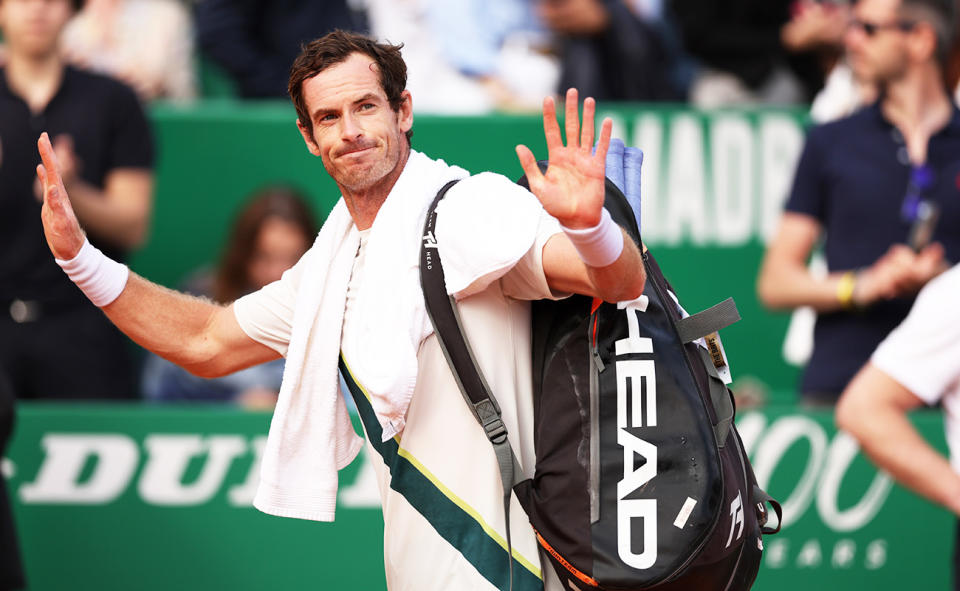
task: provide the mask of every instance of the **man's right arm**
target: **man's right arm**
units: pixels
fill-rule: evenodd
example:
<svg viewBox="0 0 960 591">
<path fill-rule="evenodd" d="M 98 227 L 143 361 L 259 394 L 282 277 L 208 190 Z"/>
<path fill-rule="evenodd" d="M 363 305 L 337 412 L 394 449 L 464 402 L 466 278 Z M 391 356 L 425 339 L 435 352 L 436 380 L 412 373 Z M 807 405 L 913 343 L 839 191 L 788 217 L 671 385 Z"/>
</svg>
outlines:
<svg viewBox="0 0 960 591">
<path fill-rule="evenodd" d="M 168 290 L 135 275 L 116 272 L 118 265 L 94 249 L 87 248 L 94 251 L 94 264 L 85 270 L 85 282 L 94 284 L 94 290 L 108 301 L 94 303 L 100 305 L 112 322 L 133 340 L 145 348 L 203 377 L 218 376 L 279 357 L 279 353 L 247 336 L 235 318 L 232 306 L 221 306 L 209 301 Z M 75 261 L 87 240 L 78 222 L 60 176 L 56 156 L 45 132 L 37 142 L 43 163 L 37 170 L 43 189 L 42 221 L 47 242 L 52 254 L 61 261 Z M 93 292 L 85 290 L 88 296 Z"/>
<path fill-rule="evenodd" d="M 117 299 L 102 308 L 110 320 L 137 344 L 201 377 L 218 377 L 247 367 L 279 358 L 279 353 L 249 337 L 242 329 L 235 317 L 232 304 L 227 306 L 219 305 L 211 301 L 170 290 L 131 273 L 125 287 Z"/>
<path fill-rule="evenodd" d="M 840 274 L 823 279 L 815 277 L 807 266 L 807 260 L 821 232 L 821 225 L 814 217 L 786 211 L 783 216 L 777 234 L 768 247 L 762 263 L 757 285 L 758 295 L 763 304 L 771 308 L 790 308 L 809 305 L 821 312 L 841 308 L 836 296 Z"/>
</svg>

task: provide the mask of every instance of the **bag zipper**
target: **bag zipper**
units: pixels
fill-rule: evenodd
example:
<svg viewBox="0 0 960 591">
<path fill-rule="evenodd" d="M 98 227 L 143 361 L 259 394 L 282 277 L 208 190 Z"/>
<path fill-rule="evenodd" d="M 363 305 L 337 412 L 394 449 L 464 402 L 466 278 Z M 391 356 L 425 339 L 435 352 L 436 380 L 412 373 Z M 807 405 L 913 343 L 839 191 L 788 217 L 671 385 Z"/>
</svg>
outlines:
<svg viewBox="0 0 960 591">
<path fill-rule="evenodd" d="M 600 373 L 605 369 L 598 349 L 597 334 L 599 316 L 598 311 L 603 302 L 595 298 L 591 307 L 591 316 L 588 325 L 592 359 L 594 363 L 590 373 L 589 394 L 589 452 L 590 456 L 588 473 L 589 483 L 588 489 L 590 508 L 590 523 L 594 524 L 600 520 L 600 507 L 599 490 L 600 486 L 599 413 L 599 387 Z"/>
</svg>

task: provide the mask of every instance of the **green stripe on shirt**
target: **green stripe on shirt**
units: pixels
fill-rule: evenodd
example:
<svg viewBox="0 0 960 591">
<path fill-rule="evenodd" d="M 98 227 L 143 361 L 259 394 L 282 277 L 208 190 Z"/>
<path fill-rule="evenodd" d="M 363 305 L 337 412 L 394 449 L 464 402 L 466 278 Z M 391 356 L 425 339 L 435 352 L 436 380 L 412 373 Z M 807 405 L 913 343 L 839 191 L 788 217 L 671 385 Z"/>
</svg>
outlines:
<svg viewBox="0 0 960 591">
<path fill-rule="evenodd" d="M 506 541 L 481 519 L 479 514 L 445 486 L 406 450 L 399 446 L 398 437 L 382 442 L 382 429 L 364 389 L 355 380 L 342 356 L 340 356 L 340 371 L 355 401 L 370 443 L 382 457 L 391 474 L 390 487 L 401 495 L 427 520 L 440 536 L 446 540 L 492 584 L 501 589 L 509 589 L 509 573 L 507 562 Z M 514 547 L 513 588 L 517 591 L 542 591 L 543 585 L 540 568 L 521 556 Z"/>
</svg>

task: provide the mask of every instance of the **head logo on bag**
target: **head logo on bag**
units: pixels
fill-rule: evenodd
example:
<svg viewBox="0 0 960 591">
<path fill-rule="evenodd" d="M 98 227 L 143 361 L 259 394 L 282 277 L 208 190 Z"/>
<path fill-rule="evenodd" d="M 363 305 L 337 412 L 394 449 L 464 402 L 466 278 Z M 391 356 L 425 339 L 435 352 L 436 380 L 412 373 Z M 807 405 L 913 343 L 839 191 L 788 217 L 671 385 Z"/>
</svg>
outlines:
<svg viewBox="0 0 960 591">
<path fill-rule="evenodd" d="M 654 565 L 657 557 L 657 499 L 630 499 L 632 494 L 651 482 L 657 474 L 657 447 L 642 438 L 643 428 L 657 426 L 656 368 L 653 360 L 623 358 L 630 354 L 653 353 L 652 339 L 639 336 L 639 321 L 637 314 L 646 310 L 647 298 L 641 295 L 637 305 L 629 305 L 624 309 L 629 329 L 628 337 L 616 342 L 617 361 L 614 366 L 617 382 L 617 441 L 623 449 L 623 478 L 617 485 L 617 548 L 619 557 L 628 565 L 638 569 L 647 569 Z M 643 551 L 636 553 L 631 542 L 633 538 L 633 528 L 637 520 L 641 520 Z"/>
</svg>

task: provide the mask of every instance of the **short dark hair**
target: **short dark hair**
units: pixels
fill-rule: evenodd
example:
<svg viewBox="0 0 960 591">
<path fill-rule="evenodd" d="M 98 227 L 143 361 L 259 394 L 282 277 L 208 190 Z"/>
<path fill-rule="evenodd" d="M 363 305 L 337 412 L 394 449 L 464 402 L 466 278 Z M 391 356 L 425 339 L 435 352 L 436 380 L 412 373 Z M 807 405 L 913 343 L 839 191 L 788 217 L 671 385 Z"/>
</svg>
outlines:
<svg viewBox="0 0 960 591">
<path fill-rule="evenodd" d="M 351 54 L 360 53 L 370 57 L 377 66 L 381 86 L 392 109 L 398 113 L 403 102 L 402 92 L 406 89 L 407 75 L 406 65 L 401 55 L 403 44 L 395 45 L 377 42 L 363 35 L 339 30 L 335 30 L 327 35 L 303 45 L 291 68 L 288 86 L 288 92 L 295 107 L 301 124 L 312 133 L 313 125 L 303 94 L 303 85 L 304 81 L 337 64 L 344 62 Z M 412 129 L 406 132 L 408 142 L 412 136 Z"/>
<path fill-rule="evenodd" d="M 900 11 L 902 16 L 910 20 L 926 22 L 935 32 L 937 39 L 936 57 L 941 66 L 945 66 L 954 42 L 957 24 L 956 19 L 956 11 L 953 0 L 901 0 Z"/>
</svg>

